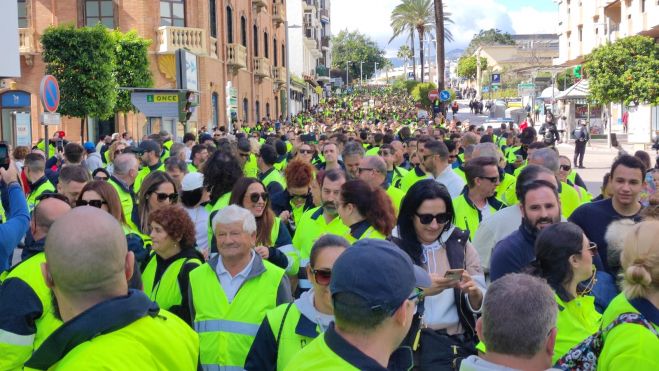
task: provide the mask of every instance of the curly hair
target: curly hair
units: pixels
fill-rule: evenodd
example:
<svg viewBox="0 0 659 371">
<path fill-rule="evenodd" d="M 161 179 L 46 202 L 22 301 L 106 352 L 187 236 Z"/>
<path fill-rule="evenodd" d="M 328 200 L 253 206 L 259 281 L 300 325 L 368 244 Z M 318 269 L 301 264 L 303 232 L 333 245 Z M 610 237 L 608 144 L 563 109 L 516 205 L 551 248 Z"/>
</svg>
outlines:
<svg viewBox="0 0 659 371">
<path fill-rule="evenodd" d="M 286 183 L 288 187 L 298 188 L 303 187 L 308 187 L 313 179 L 314 175 L 314 169 L 312 165 L 300 159 L 294 159 L 288 163 L 285 172 Z"/>
<path fill-rule="evenodd" d="M 203 172 L 204 178 L 203 185 L 210 193 L 210 202 L 213 204 L 224 194 L 231 191 L 237 180 L 243 176 L 243 171 L 238 160 L 234 154 L 226 150 L 218 149 L 205 164 Z"/>
<path fill-rule="evenodd" d="M 173 240 L 179 243 L 182 250 L 194 248 L 196 244 L 195 231 L 195 227 L 193 222 L 187 212 L 181 207 L 177 205 L 168 205 L 151 212 L 150 217 L 150 222 L 159 224 L 169 236 Z"/>
</svg>

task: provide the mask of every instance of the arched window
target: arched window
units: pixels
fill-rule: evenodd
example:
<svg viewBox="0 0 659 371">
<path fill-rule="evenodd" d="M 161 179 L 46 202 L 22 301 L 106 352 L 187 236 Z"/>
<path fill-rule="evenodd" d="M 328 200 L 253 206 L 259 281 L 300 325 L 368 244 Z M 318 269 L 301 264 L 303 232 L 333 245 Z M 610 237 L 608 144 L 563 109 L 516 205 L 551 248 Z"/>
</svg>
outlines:
<svg viewBox="0 0 659 371">
<path fill-rule="evenodd" d="M 261 116 L 260 115 L 260 103 L 257 99 L 257 101 L 255 101 L 255 119 L 257 123 L 259 121 Z"/>
<path fill-rule="evenodd" d="M 269 37 L 267 32 L 264 32 L 264 57 L 267 58 L 269 57 Z"/>
<path fill-rule="evenodd" d="M 275 115 L 277 119 L 279 116 L 279 102 L 278 97 L 275 96 L 274 100 L 275 110 Z"/>
<path fill-rule="evenodd" d="M 219 98 L 218 93 L 214 92 L 212 95 L 212 102 L 211 106 L 212 112 L 212 121 L 215 127 L 219 126 L 219 119 L 218 115 L 219 109 Z"/>
<path fill-rule="evenodd" d="M 275 37 L 273 40 L 273 52 L 274 66 L 276 67 L 278 64 L 278 59 L 277 44 L 277 40 Z"/>
<path fill-rule="evenodd" d="M 270 104 L 267 102 L 265 108 L 266 110 L 265 115 L 266 113 L 266 117 L 270 118 Z"/>
<path fill-rule="evenodd" d="M 216 0 L 209 0 L 209 5 L 210 35 L 211 37 L 216 38 L 217 36 L 217 25 L 216 12 L 217 14 L 216 7 Z"/>
<path fill-rule="evenodd" d="M 284 67 L 286 67 L 286 48 L 284 44 L 283 43 L 281 47 L 282 65 Z"/>
<path fill-rule="evenodd" d="M 233 43 L 233 17 L 232 8 L 229 6 L 226 7 L 227 25 L 227 43 Z"/>
<path fill-rule="evenodd" d="M 247 38 L 247 33 L 246 18 L 243 16 L 241 16 L 241 43 L 246 49 L 248 45 L 246 44 L 248 43 Z"/>
<path fill-rule="evenodd" d="M 248 104 L 248 100 L 249 99 L 245 98 L 243 100 L 243 119 L 246 123 L 249 121 L 248 116 L 248 112 L 249 108 Z"/>
<path fill-rule="evenodd" d="M 258 36 L 258 29 L 256 25 L 254 25 L 253 28 L 253 53 L 255 57 L 258 57 L 259 53 L 258 42 L 259 37 Z"/>
</svg>

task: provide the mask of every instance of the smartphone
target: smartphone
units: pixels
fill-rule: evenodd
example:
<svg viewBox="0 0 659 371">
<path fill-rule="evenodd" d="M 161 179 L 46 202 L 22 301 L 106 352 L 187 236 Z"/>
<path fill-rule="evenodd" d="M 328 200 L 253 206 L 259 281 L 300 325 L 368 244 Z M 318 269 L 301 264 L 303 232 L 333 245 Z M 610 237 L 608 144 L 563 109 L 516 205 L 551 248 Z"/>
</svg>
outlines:
<svg viewBox="0 0 659 371">
<path fill-rule="evenodd" d="M 58 139 L 56 142 L 56 147 L 58 152 L 63 152 L 63 139 Z"/>
<path fill-rule="evenodd" d="M 3 143 L 0 143 L 0 167 L 5 168 L 3 169 L 8 170 L 10 162 L 9 151 L 8 145 Z"/>
<path fill-rule="evenodd" d="M 447 278 L 454 281 L 460 281 L 462 278 L 462 274 L 463 276 L 464 269 L 450 269 L 445 273 L 445 278 Z"/>
</svg>

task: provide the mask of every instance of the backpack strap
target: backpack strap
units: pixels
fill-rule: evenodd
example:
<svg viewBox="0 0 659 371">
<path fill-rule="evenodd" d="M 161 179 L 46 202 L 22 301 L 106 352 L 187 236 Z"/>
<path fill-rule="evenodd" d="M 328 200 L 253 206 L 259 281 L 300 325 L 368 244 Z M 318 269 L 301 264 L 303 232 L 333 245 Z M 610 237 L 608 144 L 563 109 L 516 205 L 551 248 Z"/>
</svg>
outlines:
<svg viewBox="0 0 659 371">
<path fill-rule="evenodd" d="M 469 233 L 456 227 L 446 243 L 446 247 L 447 257 L 449 261 L 449 267 L 452 269 L 467 269 L 466 258 L 466 246 L 469 239 Z M 474 314 L 469 307 L 464 296 L 460 290 L 456 288 L 453 291 L 455 303 L 460 323 L 464 329 L 466 338 L 476 338 L 475 325 L 476 319 Z"/>
<path fill-rule="evenodd" d="M 652 324 L 649 323 L 644 317 L 644 316 L 638 313 L 628 312 L 630 313 L 622 313 L 611 323 L 603 330 L 603 334 L 610 332 L 613 328 L 620 324 L 627 323 L 631 323 L 641 325 L 649 330 L 659 339 L 659 334 Z"/>
<path fill-rule="evenodd" d="M 276 341 L 277 346 L 279 346 L 280 340 L 286 319 L 291 306 L 295 303 L 292 302 L 287 305 L 287 306 L 282 319 L 280 325 L 277 336 Z"/>
</svg>

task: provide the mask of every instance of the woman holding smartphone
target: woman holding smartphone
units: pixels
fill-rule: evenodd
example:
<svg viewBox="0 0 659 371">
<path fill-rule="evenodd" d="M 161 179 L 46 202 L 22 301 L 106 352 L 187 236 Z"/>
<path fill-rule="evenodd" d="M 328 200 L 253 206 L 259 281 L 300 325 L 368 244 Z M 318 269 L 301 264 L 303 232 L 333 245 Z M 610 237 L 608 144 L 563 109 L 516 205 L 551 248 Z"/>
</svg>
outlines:
<svg viewBox="0 0 659 371">
<path fill-rule="evenodd" d="M 474 343 L 475 337 L 474 314 L 480 312 L 483 296 L 486 290 L 485 280 L 478 253 L 468 240 L 470 234 L 454 226 L 454 212 L 449 192 L 444 186 L 431 179 L 418 182 L 411 187 L 402 203 L 397 224 L 398 236 L 392 240 L 410 256 L 414 263 L 429 271 L 433 286 L 424 291 L 424 308 L 418 344 L 410 344 L 418 355 L 419 364 L 414 365 L 423 369 L 440 369 L 444 370 L 457 369 L 461 360 L 472 354 L 476 354 Z M 418 338 L 415 333 L 410 339 Z"/>
</svg>

